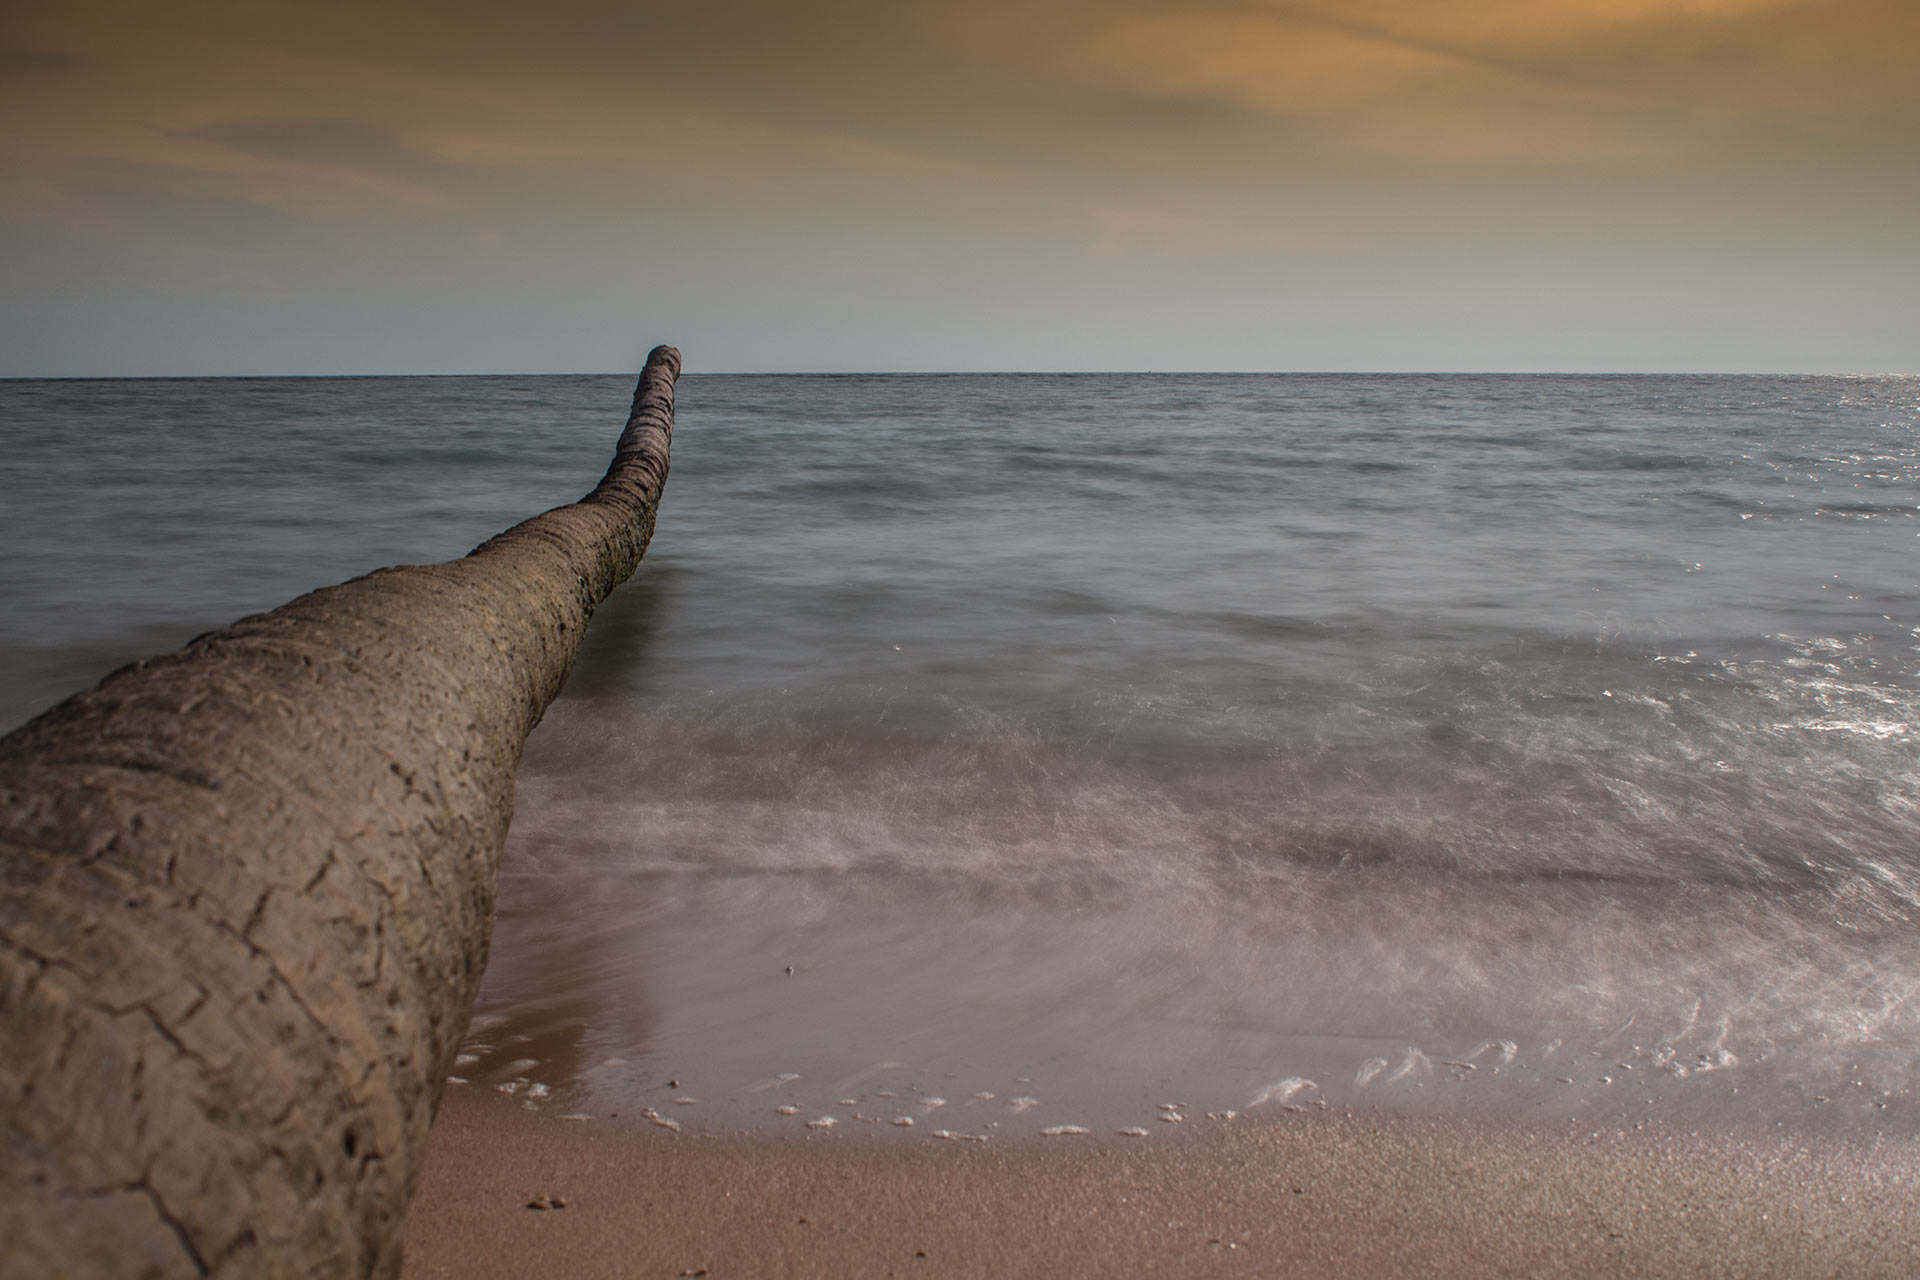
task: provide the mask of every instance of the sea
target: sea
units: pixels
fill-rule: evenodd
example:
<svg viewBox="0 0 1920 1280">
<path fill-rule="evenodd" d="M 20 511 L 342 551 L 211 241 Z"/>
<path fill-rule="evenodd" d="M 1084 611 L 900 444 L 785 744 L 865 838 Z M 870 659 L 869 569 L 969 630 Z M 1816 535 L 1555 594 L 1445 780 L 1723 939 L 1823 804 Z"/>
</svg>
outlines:
<svg viewBox="0 0 1920 1280">
<path fill-rule="evenodd" d="M 802 1140 L 1163 1140 L 1182 1129 L 1325 1109 L 1490 1114 L 1545 1125 L 1714 1124 L 1920 1130 L 1920 378 L 1734 376 L 1118 375 L 716 376 L 682 378 L 670 480 L 642 569 L 599 610 L 571 680 L 528 746 L 504 868 L 492 962 L 451 1088 L 497 1091 L 507 1104 L 660 1133 L 785 1133 Z M 0 381 L 0 727 L 11 727 L 128 661 L 377 566 L 456 558 L 499 529 L 592 488 L 625 418 L 631 376 Z"/>
</svg>

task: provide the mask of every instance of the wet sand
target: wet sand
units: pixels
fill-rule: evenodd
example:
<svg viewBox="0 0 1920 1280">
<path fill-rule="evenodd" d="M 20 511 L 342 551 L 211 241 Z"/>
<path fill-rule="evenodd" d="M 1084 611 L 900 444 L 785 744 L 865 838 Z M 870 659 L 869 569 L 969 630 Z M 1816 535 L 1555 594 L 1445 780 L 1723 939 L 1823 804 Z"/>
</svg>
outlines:
<svg viewBox="0 0 1920 1280">
<path fill-rule="evenodd" d="M 1057 1275 L 1374 1275 L 1909 1276 L 1920 1272 L 1920 1143 L 1913 1138 L 1727 1127 L 1538 1125 L 1384 1112 L 1304 1111 L 1189 1124 L 1144 1140 L 1098 1134 L 983 1142 L 876 1142 L 846 1130 L 793 1136 L 682 1132 L 606 1120 L 568 1121 L 488 1090 L 454 1087 L 444 1100 L 409 1225 L 405 1277 L 731 1277 Z"/>
</svg>

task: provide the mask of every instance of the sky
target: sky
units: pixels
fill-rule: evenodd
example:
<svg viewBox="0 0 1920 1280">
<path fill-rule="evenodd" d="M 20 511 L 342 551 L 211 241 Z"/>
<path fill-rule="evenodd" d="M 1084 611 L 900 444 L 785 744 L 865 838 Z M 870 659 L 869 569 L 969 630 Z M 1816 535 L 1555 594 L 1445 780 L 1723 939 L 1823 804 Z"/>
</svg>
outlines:
<svg viewBox="0 0 1920 1280">
<path fill-rule="evenodd" d="M 667 5 L 590 0 L 0 0 L 0 376 L 624 371 L 655 341 L 675 342 L 693 372 L 1030 369 L 1897 372 L 1920 370 L 1920 4 L 1913 0 L 701 0 Z"/>
</svg>

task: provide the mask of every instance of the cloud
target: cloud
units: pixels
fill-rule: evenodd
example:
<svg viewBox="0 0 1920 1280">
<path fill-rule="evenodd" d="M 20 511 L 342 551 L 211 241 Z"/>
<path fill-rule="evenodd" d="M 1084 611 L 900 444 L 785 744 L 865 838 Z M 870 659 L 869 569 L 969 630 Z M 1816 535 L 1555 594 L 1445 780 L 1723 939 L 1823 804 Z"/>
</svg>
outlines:
<svg viewBox="0 0 1920 1280">
<path fill-rule="evenodd" d="M 1615 96 L 1434 46 L 1295 17 L 1237 12 L 1136 17 L 1085 38 L 1074 52 L 1077 69 L 1088 78 L 1138 85 L 1178 99 L 1193 96 L 1218 98 L 1309 131 L 1323 150 L 1353 149 L 1430 161 L 1548 160 L 1560 163 L 1639 157 L 1664 149 L 1619 120 Z"/>
<path fill-rule="evenodd" d="M 178 145 L 194 138 L 266 159 L 252 128 L 311 130 L 281 139 L 279 161 L 436 187 L 453 179 L 425 162 L 461 167 L 640 165 L 671 129 L 714 143 L 730 128 L 835 135 L 940 160 L 1094 183 L 1093 199 L 1119 198 L 1143 149 L 1191 182 L 1212 173 L 1231 186 L 1234 166 L 1404 160 L 1415 164 L 1663 166 L 1717 150 L 1729 131 L 1839 134 L 1920 116 L 1910 51 L 1920 44 L 1920 4 L 1897 0 L 1063 0 L 1039 7 L 1007 0 L 845 0 L 799 6 L 767 0 L 712 0 L 700 5 L 562 0 L 535 9 L 513 0 L 357 0 L 319 5 L 286 0 L 183 0 L 162 10 L 125 0 L 72 0 L 12 18 L 0 78 L 16 127 L 0 146 L 14 166 L 78 155 L 152 163 L 205 163 Z"/>
<path fill-rule="evenodd" d="M 815 316 L 825 297 L 902 352 L 915 332 L 1014 322 L 994 311 L 1013 297 L 1041 335 L 1085 324 L 1085 361 L 1107 316 L 1180 298 L 1192 317 L 1264 315 L 1275 298 L 1341 291 L 1364 333 L 1376 321 L 1365 300 L 1428 295 L 1435 311 L 1500 272 L 1513 283 L 1503 298 L 1612 289 L 1654 297 L 1688 268 L 1695 291 L 1783 279 L 1818 282 L 1827 265 L 1914 261 L 1907 212 L 1920 192 L 1920 5 L 1910 0 L 1049 0 L 718 0 L 672 5 L 650 0 L 231 0 L 69 0 L 7 9 L 0 50 L 0 267 L 23 316 L 48 297 L 113 297 L 144 278 L 160 296 L 232 301 L 216 283 L 241 278 L 257 299 L 402 299 L 407 307 L 563 315 L 594 298 L 613 316 L 643 289 L 700 308 L 723 339 L 752 311 L 765 351 L 833 349 L 841 330 Z"/>
<path fill-rule="evenodd" d="M 72 71 L 82 65 L 83 60 L 73 53 L 24 47 L 0 46 L 0 80 L 36 78 Z"/>
<path fill-rule="evenodd" d="M 1312 16 L 1406 38 L 1484 50 L 1562 47 L 1609 32 L 1665 28 L 1684 23 L 1719 23 L 1823 4 L 1826 0 L 1342 0 L 1337 5 L 1323 0 L 1299 0 L 1265 7 Z"/>
<path fill-rule="evenodd" d="M 427 158 L 393 129 L 351 119 L 295 119 L 231 121 L 204 125 L 190 136 L 272 160 L 402 173 L 416 172 Z"/>
<path fill-rule="evenodd" d="M 988 8 L 935 13 L 941 36 L 988 60 L 1024 61 L 1030 72 L 1092 94 L 1124 89 L 1178 103 L 1209 101 L 1266 119 L 1324 154 L 1397 155 L 1419 163 L 1661 164 L 1714 149 L 1729 129 L 1760 133 L 1788 121 L 1798 129 L 1842 130 L 1863 116 L 1920 114 L 1920 82 L 1907 63 L 1920 41 L 1920 8 L 1902 0 L 1339 0 L 1274 0 L 1268 3 L 1174 3 L 1095 0 L 1050 7 L 1044 20 L 986 0 Z"/>
</svg>

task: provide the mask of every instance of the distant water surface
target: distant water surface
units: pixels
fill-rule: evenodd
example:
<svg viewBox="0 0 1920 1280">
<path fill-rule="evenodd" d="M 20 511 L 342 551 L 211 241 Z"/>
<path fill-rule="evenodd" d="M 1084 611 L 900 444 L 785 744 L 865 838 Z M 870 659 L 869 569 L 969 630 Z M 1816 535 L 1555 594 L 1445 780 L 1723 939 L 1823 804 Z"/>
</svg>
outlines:
<svg viewBox="0 0 1920 1280">
<path fill-rule="evenodd" d="M 572 682 L 529 748 L 494 955 L 465 1077 L 577 1115 L 649 1109 L 680 1124 L 837 1125 L 986 1136 L 1070 1123 L 1152 1129 L 1162 1101 L 1214 1112 L 1299 1105 L 1509 1106 L 1556 1118 L 1698 1110 L 1912 1125 L 1919 987 L 1920 381 L 1900 378 L 1203 376 L 691 377 L 682 381 L 672 480 L 643 570 L 602 609 Z M 0 382 L 0 716 L 10 725 L 117 665 L 308 589 L 389 563 L 449 558 L 524 515 L 579 496 L 603 470 L 632 385 L 628 377 Z"/>
</svg>

